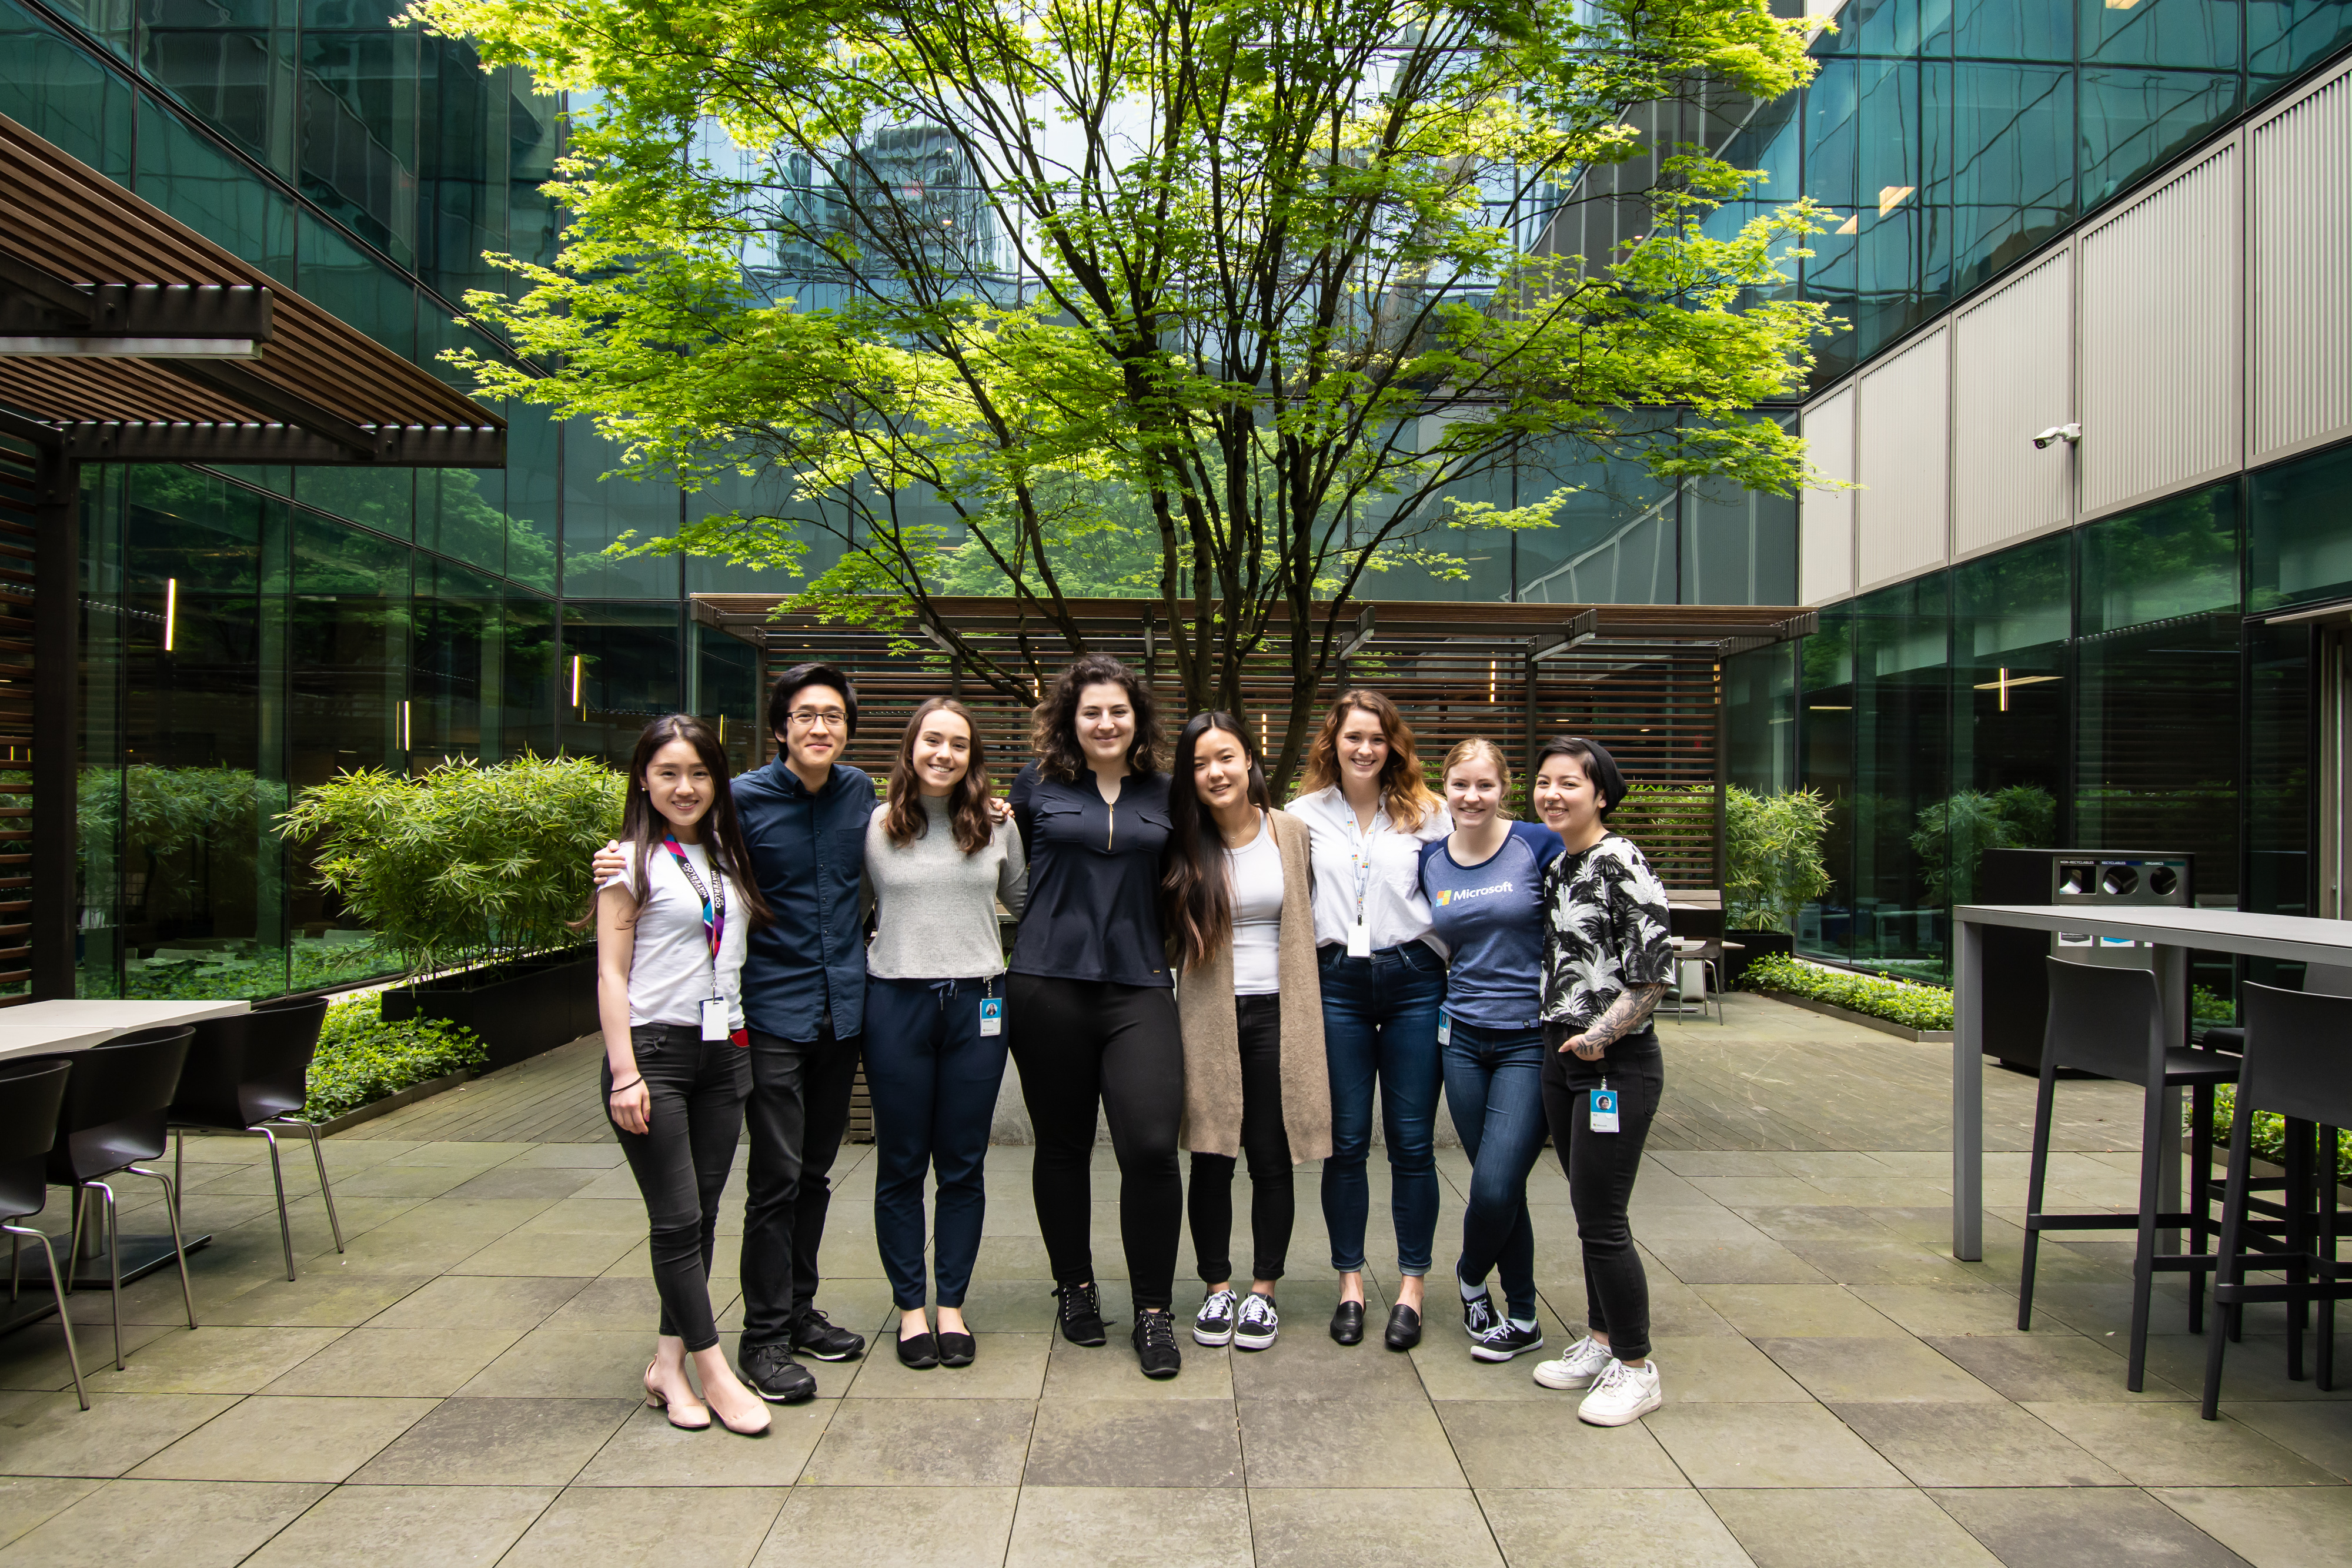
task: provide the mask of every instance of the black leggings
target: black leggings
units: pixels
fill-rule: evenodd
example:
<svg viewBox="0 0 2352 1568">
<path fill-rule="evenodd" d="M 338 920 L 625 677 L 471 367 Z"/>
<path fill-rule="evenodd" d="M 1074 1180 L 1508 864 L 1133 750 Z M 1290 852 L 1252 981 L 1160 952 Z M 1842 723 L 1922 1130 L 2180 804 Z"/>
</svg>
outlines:
<svg viewBox="0 0 2352 1568">
<path fill-rule="evenodd" d="M 1294 1170 L 1286 1129 L 1281 1092 L 1280 998 L 1270 994 L 1235 997 L 1243 1093 L 1241 1145 L 1248 1162 L 1252 1191 L 1253 1280 L 1278 1281 L 1283 1275 L 1295 1218 Z M 1200 1276 L 1205 1284 L 1218 1284 L 1231 1280 L 1232 1184 L 1237 1161 L 1232 1156 L 1195 1152 L 1190 1155 L 1189 1215 Z"/>
<path fill-rule="evenodd" d="M 719 1341 L 708 1291 L 719 1203 L 740 1138 L 743 1103 L 751 1085 L 749 1051 L 730 1040 L 703 1041 L 696 1026 L 647 1025 L 631 1029 L 635 1061 L 650 1096 L 648 1131 L 640 1134 L 614 1127 L 645 1202 L 649 1218 L 651 1268 L 661 1302 L 658 1333 L 683 1338 L 688 1353 L 710 1349 Z M 608 1061 L 599 1074 L 609 1120 L 613 1077 Z"/>
<path fill-rule="evenodd" d="M 1547 1025 L 1548 1055 L 1541 1080 L 1546 1118 L 1569 1185 L 1579 1229 L 1587 1289 L 1589 1327 L 1609 1334 L 1611 1353 L 1621 1361 L 1643 1360 L 1649 1354 L 1650 1313 L 1645 1274 L 1632 1237 L 1627 1213 L 1646 1137 L 1664 1092 L 1663 1056 L 1654 1030 L 1647 1028 L 1612 1045 L 1600 1061 L 1588 1063 L 1558 1048 L 1566 1031 Z M 1619 1097 L 1620 1132 L 1594 1133 L 1590 1124 L 1590 1092 L 1604 1080 Z"/>
<path fill-rule="evenodd" d="M 1108 1123 L 1121 1174 L 1120 1229 L 1135 1305 L 1139 1309 L 1170 1307 L 1183 1207 L 1182 1185 L 1176 1156 L 1183 1099 L 1182 1051 L 1171 989 L 1013 974 L 1007 978 L 1007 1011 L 1013 1021 L 1011 1050 L 1035 1136 L 1033 1199 L 1056 1284 L 1072 1285 L 1092 1281 L 1090 1169 L 1098 1103 Z"/>
</svg>

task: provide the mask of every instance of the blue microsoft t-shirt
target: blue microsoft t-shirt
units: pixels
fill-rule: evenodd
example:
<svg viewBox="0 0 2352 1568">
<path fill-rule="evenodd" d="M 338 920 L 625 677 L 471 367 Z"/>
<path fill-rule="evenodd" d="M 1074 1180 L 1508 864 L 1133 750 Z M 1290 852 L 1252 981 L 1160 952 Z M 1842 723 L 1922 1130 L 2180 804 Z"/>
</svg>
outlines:
<svg viewBox="0 0 2352 1568">
<path fill-rule="evenodd" d="M 1421 886 L 1432 911 L 1434 935 L 1451 955 L 1444 1009 L 1449 1017 L 1479 1026 L 1507 1030 L 1538 1028 L 1546 925 L 1542 897 L 1543 872 L 1564 850 L 1556 833 L 1540 824 L 1513 821 L 1502 847 L 1484 862 L 1466 868 L 1456 863 L 1444 838 L 1424 845 L 1420 859 Z"/>
</svg>

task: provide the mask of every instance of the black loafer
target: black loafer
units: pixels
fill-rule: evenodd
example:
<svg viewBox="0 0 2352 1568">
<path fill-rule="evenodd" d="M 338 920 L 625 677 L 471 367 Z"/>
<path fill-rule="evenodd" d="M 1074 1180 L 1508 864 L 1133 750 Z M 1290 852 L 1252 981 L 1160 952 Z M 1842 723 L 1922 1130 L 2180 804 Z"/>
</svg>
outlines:
<svg viewBox="0 0 2352 1568">
<path fill-rule="evenodd" d="M 1337 1307 L 1330 1322 L 1329 1330 L 1330 1337 L 1339 1344 L 1351 1346 L 1362 1343 L 1365 1317 L 1365 1305 L 1359 1301 L 1343 1301 Z"/>
<path fill-rule="evenodd" d="M 798 1364 L 786 1347 L 771 1343 L 744 1351 L 740 1359 L 740 1370 L 743 1379 L 761 1398 L 771 1403 L 799 1404 L 814 1398 L 818 1389 L 814 1375 Z"/>
<path fill-rule="evenodd" d="M 1422 1336 L 1422 1322 L 1420 1313 L 1413 1308 L 1402 1304 L 1391 1307 L 1384 1335 L 1384 1344 L 1391 1351 L 1409 1351 L 1420 1343 Z"/>
<path fill-rule="evenodd" d="M 976 1356 L 976 1339 L 971 1334 L 941 1331 L 937 1336 L 939 1363 L 941 1366 L 955 1368 L 971 1365 Z"/>
<path fill-rule="evenodd" d="M 911 1337 L 899 1337 L 895 1341 L 899 1361 L 909 1369 L 925 1370 L 940 1366 L 941 1359 L 934 1335 L 929 1332 Z"/>
</svg>

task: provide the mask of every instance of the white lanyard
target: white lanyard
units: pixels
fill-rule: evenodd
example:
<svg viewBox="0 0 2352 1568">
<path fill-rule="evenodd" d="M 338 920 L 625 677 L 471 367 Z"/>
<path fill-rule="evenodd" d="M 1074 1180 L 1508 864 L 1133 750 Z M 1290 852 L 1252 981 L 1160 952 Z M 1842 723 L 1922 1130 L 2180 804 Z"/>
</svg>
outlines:
<svg viewBox="0 0 2352 1568">
<path fill-rule="evenodd" d="M 1371 953 L 1366 903 L 1372 867 L 1370 856 L 1381 830 L 1384 807 L 1376 806 L 1371 831 L 1368 836 L 1360 823 L 1355 810 L 1342 793 L 1343 818 L 1349 837 L 1356 897 L 1355 915 L 1348 940 L 1349 956 L 1367 958 Z"/>
</svg>

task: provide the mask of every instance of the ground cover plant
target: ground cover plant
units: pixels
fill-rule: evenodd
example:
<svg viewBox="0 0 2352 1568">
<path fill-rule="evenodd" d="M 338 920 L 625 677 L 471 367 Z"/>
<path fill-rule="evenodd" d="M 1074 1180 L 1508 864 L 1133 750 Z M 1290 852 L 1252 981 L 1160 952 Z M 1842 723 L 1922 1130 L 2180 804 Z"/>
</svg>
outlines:
<svg viewBox="0 0 2352 1568">
<path fill-rule="evenodd" d="M 1872 976 L 1832 970 L 1782 955 L 1767 955 L 1749 962 L 1741 979 L 1742 988 L 1759 991 L 1778 991 L 1823 1002 L 1923 1030 L 1949 1030 L 1954 1027 L 1951 992 L 1944 988 L 1897 979 L 1888 975 Z"/>
<path fill-rule="evenodd" d="M 445 1020 L 421 1018 L 391 1023 L 381 1018 L 382 992 L 372 992 L 334 1003 L 329 1009 L 309 1073 L 304 1118 L 322 1122 L 422 1082 L 486 1064 L 488 1047 L 470 1029 Z"/>
</svg>

